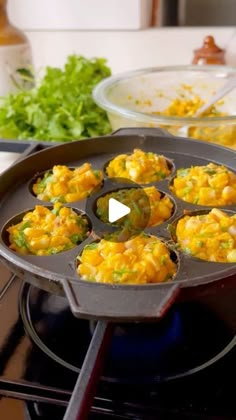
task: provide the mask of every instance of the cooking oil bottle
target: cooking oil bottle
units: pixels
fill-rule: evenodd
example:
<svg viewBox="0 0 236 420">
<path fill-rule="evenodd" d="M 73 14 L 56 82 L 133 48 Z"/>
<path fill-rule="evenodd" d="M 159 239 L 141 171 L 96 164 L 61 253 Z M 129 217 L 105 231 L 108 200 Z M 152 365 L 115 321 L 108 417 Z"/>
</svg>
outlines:
<svg viewBox="0 0 236 420">
<path fill-rule="evenodd" d="M 26 89 L 32 87 L 33 82 L 32 73 L 32 56 L 30 44 L 25 34 L 20 30 L 13 26 L 9 20 L 7 10 L 7 0 L 0 0 L 0 96 L 3 96 L 10 92 L 13 92 L 20 88 L 24 88 Z"/>
</svg>

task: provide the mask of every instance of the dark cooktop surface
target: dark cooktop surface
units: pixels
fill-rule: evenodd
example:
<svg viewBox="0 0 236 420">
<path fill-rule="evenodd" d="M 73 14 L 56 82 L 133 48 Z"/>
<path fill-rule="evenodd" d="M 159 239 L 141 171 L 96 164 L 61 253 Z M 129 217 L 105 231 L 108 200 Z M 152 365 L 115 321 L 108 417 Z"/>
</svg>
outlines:
<svg viewBox="0 0 236 420">
<path fill-rule="evenodd" d="M 192 370 L 201 371 L 205 363 L 210 365 L 212 360 L 234 344 L 234 335 L 226 323 L 205 306 L 199 303 L 188 302 L 174 305 L 167 315 L 160 322 L 151 324 L 120 324 L 116 326 L 106 362 L 103 377 L 104 381 L 119 384 L 128 384 L 132 385 L 147 384 L 151 385 L 190 374 Z M 72 315 L 66 298 L 50 294 L 29 285 L 25 285 L 21 290 L 20 303 L 20 312 L 27 333 L 40 349 L 60 365 L 67 368 L 71 371 L 79 373 L 96 325 L 95 321 L 79 320 Z M 40 370 L 37 377 L 35 371 L 32 378 L 39 380 L 46 373 Z"/>
<path fill-rule="evenodd" d="M 102 378 L 99 384 L 90 416 L 92 418 L 165 419 L 203 418 L 210 419 L 236 419 L 236 409 L 233 382 L 236 368 L 235 335 L 236 326 L 235 293 L 222 291 L 222 301 L 216 303 L 214 299 L 206 306 L 204 302 L 192 302 L 175 305 L 166 318 L 159 324 L 151 324 L 118 325 L 115 329 Z M 32 286 L 23 285 L 22 281 L 14 277 L 2 266 L 0 266 L 0 367 L 1 373 L 0 384 L 1 394 L 29 401 L 26 406 L 29 418 L 58 420 L 62 418 L 94 331 L 95 323 L 74 318 L 64 297 L 51 295 Z"/>
</svg>

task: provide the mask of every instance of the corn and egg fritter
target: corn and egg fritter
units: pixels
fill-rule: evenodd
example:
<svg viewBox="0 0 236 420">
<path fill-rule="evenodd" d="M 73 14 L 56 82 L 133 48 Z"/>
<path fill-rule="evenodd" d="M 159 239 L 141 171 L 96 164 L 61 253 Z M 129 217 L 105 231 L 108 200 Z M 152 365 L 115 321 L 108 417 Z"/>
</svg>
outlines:
<svg viewBox="0 0 236 420">
<path fill-rule="evenodd" d="M 95 242 L 84 247 L 82 254 L 78 257 L 79 263 L 76 271 L 82 280 L 104 283 L 125 284 L 137 284 L 158 283 L 165 282 L 172 279 L 177 270 L 177 266 L 172 260 L 167 246 L 156 237 L 143 234 L 125 242 L 114 242 L 103 239 L 97 243 Z"/>
<path fill-rule="evenodd" d="M 222 165 L 217 165 L 213 163 L 209 163 L 208 165 L 202 166 L 193 166 L 190 168 L 179 169 L 171 187 L 172 192 L 177 196 L 183 200 L 190 203 L 209 206 L 221 206 L 230 205 L 236 203 L 236 174 L 231 171 Z"/>
<path fill-rule="evenodd" d="M 215 208 L 213 208 L 208 214 L 196 215 L 186 215 L 178 221 L 176 228 L 176 236 L 178 244 L 181 250 L 188 253 L 193 256 L 205 260 L 215 262 L 236 263 L 236 214 L 230 215 L 223 211 Z"/>
<path fill-rule="evenodd" d="M 85 199 L 103 180 L 103 175 L 102 171 L 92 169 L 91 163 L 86 163 L 74 169 L 71 169 L 64 165 L 55 165 L 52 169 L 52 171 L 47 171 L 42 178 L 38 178 L 32 187 L 33 191 L 37 198 L 43 201 L 47 201 L 54 202 L 58 201 L 64 203 Z"/>
<path fill-rule="evenodd" d="M 173 203 L 167 195 L 162 195 L 153 185 L 142 189 L 138 188 L 122 189 L 100 197 L 97 201 L 97 205 L 96 214 L 103 222 L 108 223 L 108 216 L 109 202 L 110 198 L 114 198 L 130 208 L 131 212 L 126 219 L 126 223 L 128 228 L 134 227 L 135 229 L 143 227 L 143 222 L 144 218 L 148 219 L 147 227 L 155 226 L 160 224 L 171 217 L 173 207 Z M 124 224 L 123 218 L 116 222 L 117 225 Z"/>
<path fill-rule="evenodd" d="M 24 255 L 31 254 L 40 256 L 56 254 L 71 249 L 88 237 L 89 226 L 86 218 L 75 212 L 71 208 L 63 207 L 61 203 L 55 203 L 52 209 L 42 206 L 35 206 L 34 210 L 25 214 L 21 222 L 11 226 L 6 230 L 9 234 L 10 249 Z"/>
<path fill-rule="evenodd" d="M 110 161 L 106 169 L 107 175 L 111 178 L 115 177 L 124 178 L 128 179 L 135 182 L 144 184 L 159 181 L 165 178 L 170 175 L 171 171 L 168 165 L 167 161 L 164 156 L 156 154 L 152 152 L 145 152 L 139 149 L 134 149 L 133 153 L 129 155 L 127 154 L 120 154 Z"/>
</svg>

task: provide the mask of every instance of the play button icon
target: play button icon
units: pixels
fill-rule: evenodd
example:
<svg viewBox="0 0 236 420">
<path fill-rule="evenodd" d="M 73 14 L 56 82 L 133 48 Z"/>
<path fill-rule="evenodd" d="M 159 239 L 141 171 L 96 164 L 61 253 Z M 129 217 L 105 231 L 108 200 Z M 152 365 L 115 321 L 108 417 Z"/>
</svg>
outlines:
<svg viewBox="0 0 236 420">
<path fill-rule="evenodd" d="M 111 198 L 109 199 L 108 208 L 108 219 L 110 223 L 113 223 L 117 221 L 123 217 L 129 214 L 131 210 L 129 207 L 123 204 L 117 200 L 113 198 Z"/>
<path fill-rule="evenodd" d="M 92 224 L 92 231 L 94 236 L 114 242 L 124 242 L 142 233 L 148 225 L 150 217 L 150 204 L 149 199 L 143 188 L 139 185 L 127 179 L 119 178 L 110 178 L 105 180 L 99 189 L 95 189 L 87 199 L 85 209 L 87 215 L 90 219 Z"/>
</svg>

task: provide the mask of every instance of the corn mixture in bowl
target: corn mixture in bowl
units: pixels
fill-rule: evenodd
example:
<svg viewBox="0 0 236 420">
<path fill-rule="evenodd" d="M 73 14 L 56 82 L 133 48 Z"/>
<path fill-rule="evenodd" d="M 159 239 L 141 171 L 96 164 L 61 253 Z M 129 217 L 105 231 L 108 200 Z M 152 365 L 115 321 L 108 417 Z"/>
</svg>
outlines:
<svg viewBox="0 0 236 420">
<path fill-rule="evenodd" d="M 198 110 L 200 108 L 204 105 L 205 101 L 198 95 L 194 92 L 193 86 L 182 84 L 178 92 L 179 96 L 173 99 L 164 110 L 160 111 L 153 111 L 153 115 L 158 115 L 180 117 L 193 117 Z M 211 117 L 224 116 L 225 114 L 217 108 L 224 102 L 222 101 L 216 103 L 219 105 L 213 105 L 206 110 L 202 115 L 207 117 Z M 159 94 L 164 97 L 164 95 Z"/>
<path fill-rule="evenodd" d="M 77 272 L 81 279 L 94 282 L 117 284 L 136 284 L 159 283 L 171 280 L 177 272 L 177 264 L 171 258 L 170 252 L 166 245 L 156 237 L 143 234 L 123 243 L 107 241 L 103 239 L 96 243 L 92 243 L 84 247 L 82 254 L 78 257 L 79 263 L 77 268 Z"/>
<path fill-rule="evenodd" d="M 176 226 L 176 239 L 180 249 L 189 254 L 200 259 L 215 262 L 232 263 L 236 263 L 236 214 L 231 215 L 214 207 L 209 213 L 196 215 L 187 215 L 179 220 Z"/>
<path fill-rule="evenodd" d="M 156 154 L 152 152 L 145 152 L 139 149 L 134 149 L 133 153 L 129 155 L 127 154 L 120 154 L 110 161 L 106 168 L 107 175 L 111 178 L 117 177 L 121 178 L 125 178 L 135 182 L 144 184 L 159 181 L 169 176 L 172 170 L 169 167 L 168 162 L 164 156 Z"/>
<path fill-rule="evenodd" d="M 96 205 L 96 214 L 103 222 L 108 223 L 108 217 L 109 201 L 111 197 L 127 206 L 132 210 L 126 220 L 129 227 L 141 228 L 143 227 L 143 219 L 147 216 L 148 220 L 147 223 L 147 227 L 159 225 L 171 217 L 174 205 L 168 196 L 160 193 L 153 185 L 142 189 L 138 188 L 122 189 L 103 196 L 98 199 Z M 116 223 L 117 225 L 124 224 L 123 219 L 119 219 Z"/>
<path fill-rule="evenodd" d="M 63 207 L 61 203 L 55 203 L 53 208 L 49 208 L 41 206 L 36 206 L 33 210 L 26 213 L 20 222 L 7 228 L 9 235 L 10 250 L 11 249 L 23 255 L 31 254 L 40 256 L 56 254 L 73 248 L 87 238 L 89 231 L 88 219 L 77 213 L 72 208 Z"/>
<path fill-rule="evenodd" d="M 100 82 L 93 91 L 93 96 L 96 103 L 107 112 L 113 131 L 123 128 L 142 127 L 161 128 L 178 137 L 184 137 L 190 139 L 195 139 L 224 146 L 236 150 L 236 98 L 234 89 L 213 106 L 200 116 L 196 117 L 196 111 L 212 97 L 225 83 L 236 75 L 236 68 L 227 66 L 179 65 L 181 66 L 162 66 L 154 68 L 146 68 L 111 76 Z M 162 132 L 158 141 L 165 142 Z"/>
<path fill-rule="evenodd" d="M 231 171 L 222 165 L 217 165 L 213 163 L 209 163 L 207 166 L 193 166 L 189 168 L 182 168 L 177 171 L 177 176 L 173 179 L 173 184 L 170 188 L 175 195 L 185 201 L 195 204 L 210 206 L 224 206 L 231 205 L 236 203 L 236 174 Z"/>
<path fill-rule="evenodd" d="M 84 163 L 83 165 L 74 169 L 71 169 L 63 165 L 55 165 L 52 169 L 52 171 L 47 171 L 43 176 L 38 178 L 32 187 L 33 192 L 39 200 L 54 202 L 59 201 L 65 203 L 85 199 L 94 189 L 100 185 L 103 179 L 103 175 L 102 171 L 92 169 L 91 163 Z"/>
<path fill-rule="evenodd" d="M 157 115 L 170 118 L 192 118 L 193 120 L 192 124 L 187 127 L 189 127 L 186 136 L 192 138 L 218 144 L 235 149 L 236 147 L 236 128 L 234 124 L 227 126 L 224 124 L 211 125 L 211 119 L 217 118 L 223 120 L 229 115 L 220 108 L 225 104 L 222 100 L 217 102 L 217 105 L 213 105 L 206 110 L 201 116 L 201 119 L 206 122 L 209 121 L 209 125 L 202 125 L 194 124 L 194 116 L 198 109 L 205 104 L 204 100 L 194 92 L 193 86 L 183 84 L 179 93 L 179 97 L 174 98 L 164 110 L 160 111 L 154 111 L 152 115 Z M 183 135 L 181 131 L 181 126 L 162 126 L 167 129 L 174 135 Z"/>
</svg>

